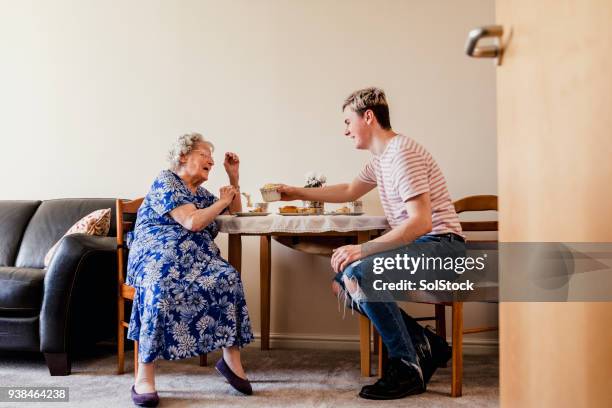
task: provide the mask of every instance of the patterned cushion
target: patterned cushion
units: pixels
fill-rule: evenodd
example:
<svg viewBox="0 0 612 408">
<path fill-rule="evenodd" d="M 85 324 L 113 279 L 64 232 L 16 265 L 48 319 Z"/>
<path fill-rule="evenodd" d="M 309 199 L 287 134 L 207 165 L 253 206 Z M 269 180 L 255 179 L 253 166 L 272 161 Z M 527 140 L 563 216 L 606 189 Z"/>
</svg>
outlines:
<svg viewBox="0 0 612 408">
<path fill-rule="evenodd" d="M 68 235 L 79 233 L 84 233 L 89 235 L 102 236 L 107 236 L 110 228 L 111 212 L 111 208 L 97 210 L 85 216 L 72 226 L 62 237 L 62 238 Z M 48 267 L 58 246 L 61 241 L 61 238 L 47 253 L 44 260 L 44 268 Z"/>
</svg>

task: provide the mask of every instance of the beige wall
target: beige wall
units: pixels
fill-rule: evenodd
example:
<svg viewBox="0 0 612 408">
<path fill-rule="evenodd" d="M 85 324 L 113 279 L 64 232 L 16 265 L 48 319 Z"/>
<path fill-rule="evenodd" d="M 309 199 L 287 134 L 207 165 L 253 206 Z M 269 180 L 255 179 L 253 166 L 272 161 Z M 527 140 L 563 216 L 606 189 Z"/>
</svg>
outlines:
<svg viewBox="0 0 612 408">
<path fill-rule="evenodd" d="M 353 178 L 369 155 L 355 150 L 342 134 L 340 106 L 345 95 L 357 88 L 376 84 L 387 91 L 394 128 L 417 139 L 434 154 L 446 176 L 453 199 L 474 193 L 496 193 L 495 106 L 495 76 L 492 62 L 466 58 L 462 48 L 469 28 L 494 22 L 494 6 L 491 0 L 435 1 L 247 1 L 207 1 L 155 2 L 85 1 L 0 2 L 0 112 L 2 199 L 73 197 L 132 197 L 144 195 L 152 179 L 165 165 L 165 153 L 175 135 L 196 129 L 216 143 L 218 163 L 227 149 L 240 153 L 242 163 L 241 190 L 256 193 L 259 186 L 268 182 L 302 183 L 304 173 L 313 170 L 325 173 L 332 184 Z M 273 243 L 272 331 L 289 337 L 355 339 L 358 321 L 350 316 L 343 320 L 329 291 L 331 272 L 328 260 L 299 253 Z M 243 269 L 247 297 L 257 332 L 259 316 L 257 239 L 245 239 Z M 467 305 L 467 324 L 496 322 L 496 307 Z M 221 166 L 216 167 L 207 187 L 215 192 L 226 180 Z M 375 193 L 365 197 L 366 210 L 381 214 Z M 427 310 L 412 305 L 409 310 Z"/>
</svg>

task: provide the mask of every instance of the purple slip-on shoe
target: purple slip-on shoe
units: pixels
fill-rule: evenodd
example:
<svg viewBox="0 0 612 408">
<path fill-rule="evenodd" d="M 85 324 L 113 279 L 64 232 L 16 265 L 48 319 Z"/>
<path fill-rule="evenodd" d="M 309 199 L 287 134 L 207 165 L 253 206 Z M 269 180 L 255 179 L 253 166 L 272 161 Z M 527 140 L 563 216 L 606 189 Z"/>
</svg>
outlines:
<svg viewBox="0 0 612 408">
<path fill-rule="evenodd" d="M 135 390 L 134 384 L 131 389 L 131 398 L 135 405 L 145 407 L 156 407 L 159 403 L 159 397 L 157 392 L 150 393 L 146 393 L 138 394 Z"/>
<path fill-rule="evenodd" d="M 251 385 L 249 381 L 238 376 L 234 373 L 224 360 L 222 356 L 221 359 L 216 363 L 215 368 L 221 375 L 225 377 L 228 382 L 233 388 L 242 393 L 248 395 L 252 395 L 252 389 Z"/>
</svg>

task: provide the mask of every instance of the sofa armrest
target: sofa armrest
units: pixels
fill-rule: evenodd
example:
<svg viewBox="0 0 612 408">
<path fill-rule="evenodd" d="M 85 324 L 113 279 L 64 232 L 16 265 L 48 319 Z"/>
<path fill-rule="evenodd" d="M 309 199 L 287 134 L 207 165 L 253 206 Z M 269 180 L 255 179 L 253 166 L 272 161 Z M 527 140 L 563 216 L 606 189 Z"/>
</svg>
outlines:
<svg viewBox="0 0 612 408">
<path fill-rule="evenodd" d="M 40 316 L 40 343 L 42 352 L 55 353 L 68 351 L 69 343 L 71 314 L 87 315 L 88 310 L 82 310 L 91 307 L 99 307 L 92 303 L 96 298 L 93 293 L 89 297 L 87 293 L 76 296 L 80 288 L 87 288 L 92 291 L 97 289 L 96 285 L 102 280 L 107 288 L 114 282 L 116 288 L 116 238 L 93 236 L 85 234 L 72 234 L 63 238 L 53 258 L 45 275 L 44 284 L 44 291 Z M 111 295 L 105 297 L 105 303 L 112 305 L 116 299 Z M 75 305 L 76 297 L 81 302 L 87 302 L 91 304 Z M 90 314 L 92 324 L 96 324 L 95 313 Z M 88 330 L 88 327 L 79 327 L 78 330 Z M 76 306 L 74 311 L 70 310 L 71 305 Z"/>
</svg>

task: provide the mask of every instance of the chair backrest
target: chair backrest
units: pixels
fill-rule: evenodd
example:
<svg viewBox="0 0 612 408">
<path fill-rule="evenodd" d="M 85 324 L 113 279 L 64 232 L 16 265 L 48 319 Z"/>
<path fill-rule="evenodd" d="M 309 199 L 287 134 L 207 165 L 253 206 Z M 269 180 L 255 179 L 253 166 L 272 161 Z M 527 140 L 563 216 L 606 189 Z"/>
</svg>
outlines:
<svg viewBox="0 0 612 408">
<path fill-rule="evenodd" d="M 456 201 L 454 203 L 455 210 L 458 214 L 464 212 L 491 211 L 498 211 L 498 198 L 494 195 L 476 195 L 474 196 L 469 196 Z M 498 221 L 494 221 L 462 221 L 461 224 L 463 231 L 470 231 L 489 232 L 498 231 Z"/>
<path fill-rule="evenodd" d="M 117 246 L 118 275 L 119 287 L 125 283 L 125 271 L 127 259 L 127 247 L 125 243 L 127 233 L 133 230 L 135 226 L 137 213 L 144 199 L 143 197 L 132 200 L 128 200 L 116 199 L 116 214 Z"/>
</svg>

